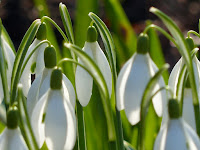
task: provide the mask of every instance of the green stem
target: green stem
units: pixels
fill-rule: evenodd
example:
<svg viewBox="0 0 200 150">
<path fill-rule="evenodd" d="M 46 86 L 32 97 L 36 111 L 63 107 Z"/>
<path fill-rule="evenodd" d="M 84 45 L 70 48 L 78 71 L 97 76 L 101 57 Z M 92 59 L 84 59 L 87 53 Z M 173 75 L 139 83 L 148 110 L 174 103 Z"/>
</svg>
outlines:
<svg viewBox="0 0 200 150">
<path fill-rule="evenodd" d="M 175 40 L 174 41 L 174 37 L 173 39 L 172 36 L 165 31 L 165 30 L 158 26 L 153 24 L 152 24 L 148 26 L 147 26 L 143 32 L 144 34 L 148 32 L 148 30 L 152 28 L 158 30 L 160 32 L 167 38 L 172 42 L 173 42 L 173 43 L 177 48 L 178 46 Z"/>
<path fill-rule="evenodd" d="M 21 76 L 24 70 L 24 69 L 26 66 L 30 58 L 33 54 L 38 48 L 40 46 L 45 43 L 47 43 L 50 47 L 51 45 L 51 44 L 48 40 L 44 40 L 42 41 L 35 46 L 35 47 L 29 55 L 23 64 L 21 71 L 20 77 Z"/>
<path fill-rule="evenodd" d="M 56 22 L 49 17 L 48 16 L 44 16 L 43 18 L 42 16 L 41 22 L 45 22 L 45 20 L 49 21 L 50 22 L 55 26 L 62 36 L 66 42 L 69 42 L 68 39 L 65 34 L 62 30 L 56 23 Z"/>
<path fill-rule="evenodd" d="M 77 101 L 76 109 L 78 120 L 78 149 L 81 150 L 87 150 L 86 141 L 85 126 L 84 115 L 83 108 L 79 102 L 77 99 Z"/>
<path fill-rule="evenodd" d="M 190 37 L 190 34 L 193 34 L 200 38 L 200 36 L 197 32 L 193 30 L 189 30 L 187 33 L 188 37 Z"/>
</svg>

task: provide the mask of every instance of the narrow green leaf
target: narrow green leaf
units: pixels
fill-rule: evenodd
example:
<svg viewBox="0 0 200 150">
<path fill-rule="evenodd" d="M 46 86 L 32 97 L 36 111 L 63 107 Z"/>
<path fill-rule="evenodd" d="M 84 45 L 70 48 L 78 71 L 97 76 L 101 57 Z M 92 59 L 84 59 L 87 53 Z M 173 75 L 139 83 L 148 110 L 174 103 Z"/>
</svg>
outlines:
<svg viewBox="0 0 200 150">
<path fill-rule="evenodd" d="M 66 6 L 64 4 L 60 3 L 59 6 L 60 13 L 62 20 L 65 30 L 66 33 L 69 40 L 69 42 L 74 44 L 74 37 L 72 25 L 70 16 Z"/>
<path fill-rule="evenodd" d="M 190 81 L 192 90 L 193 100 L 195 104 L 197 104 L 199 100 L 198 101 L 198 96 L 195 82 L 194 71 L 192 63 L 192 59 L 190 53 L 189 54 L 189 49 L 186 42 L 184 37 L 177 25 L 165 14 L 159 10 L 153 7 L 151 7 L 150 10 L 150 12 L 154 13 L 156 15 L 161 19 L 168 29 L 173 37 L 175 38 L 176 42 L 178 47 L 177 47 L 180 53 L 183 57 L 187 67 L 189 74 Z"/>
<path fill-rule="evenodd" d="M 39 148 L 37 144 L 36 140 L 32 131 L 31 125 L 30 122 L 27 111 L 26 99 L 23 94 L 22 89 L 22 85 L 18 85 L 18 94 L 17 98 L 18 104 L 19 113 L 20 125 L 21 125 L 20 127 L 22 131 L 24 134 L 24 138 L 27 144 L 27 145 L 30 150 L 38 150 Z"/>
<path fill-rule="evenodd" d="M 136 50 L 137 38 L 137 37 L 130 22 L 129 22 L 128 18 L 121 5 L 119 0 L 104 0 L 105 7 L 107 16 L 108 16 L 110 25 L 110 29 L 116 34 L 119 40 L 124 48 L 120 51 L 126 56 L 126 60 L 131 57 Z"/>
<path fill-rule="evenodd" d="M 153 92 L 154 88 L 156 85 L 158 81 L 162 75 L 162 73 L 168 69 L 169 67 L 169 65 L 167 64 L 163 65 L 155 75 L 151 78 L 146 87 L 142 98 L 141 107 L 140 118 L 141 116 L 140 128 L 139 133 L 140 131 L 139 138 L 140 136 L 139 144 L 140 142 L 139 147 L 140 150 L 144 150 L 145 148 L 145 144 L 143 143 L 145 143 L 144 139 L 145 135 L 145 120 L 148 110 L 149 106 L 151 102 L 152 97 L 154 93 Z"/>
<path fill-rule="evenodd" d="M 150 46 L 150 50 L 149 52 L 152 59 L 154 61 L 158 68 L 163 67 L 161 66 L 165 64 L 165 59 L 163 54 L 162 47 L 160 41 L 160 40 L 157 33 L 156 32 L 153 28 L 150 28 L 148 31 L 149 40 Z M 168 72 L 164 72 L 163 77 L 165 81 L 166 85 L 168 82 L 169 75 Z M 149 21 L 147 21 L 147 25 L 149 25 L 152 23 Z"/>
<path fill-rule="evenodd" d="M 115 46 L 111 35 L 108 29 L 103 21 L 95 14 L 91 12 L 90 11 L 89 15 L 92 20 L 93 20 L 97 27 L 103 41 L 105 48 L 108 58 L 111 68 L 112 72 L 115 73 L 116 71 L 116 61 Z M 114 80 L 115 82 L 115 79 Z"/>
<path fill-rule="evenodd" d="M 11 103 L 12 105 L 15 100 L 17 88 L 17 85 L 20 79 L 20 75 L 21 71 L 20 71 L 22 67 L 24 60 L 26 54 L 28 49 L 32 42 L 36 34 L 41 23 L 41 21 L 39 20 L 35 20 L 31 25 L 25 35 L 21 43 L 17 52 L 16 58 L 15 59 L 12 73 L 11 88 Z"/>
<path fill-rule="evenodd" d="M 9 45 L 13 51 L 15 55 L 16 53 L 16 51 L 13 43 L 11 39 L 10 38 L 10 37 L 7 32 L 1 21 L 0 20 L 2 30 L 1 28 L 1 30 L 2 34 L 1 34 L 6 41 Z"/>
<path fill-rule="evenodd" d="M 88 13 L 91 12 L 97 12 L 98 6 L 98 0 L 77 0 L 76 3 L 77 4 L 76 7 L 75 17 L 74 24 L 75 38 L 75 42 L 79 47 L 83 47 L 86 40 L 87 34 L 87 29 L 90 24 L 91 20 L 88 16 Z"/>
<path fill-rule="evenodd" d="M 100 91 L 102 97 L 102 101 L 106 117 L 107 121 L 108 131 L 109 140 L 111 141 L 115 141 L 116 140 L 116 136 L 114 122 L 112 112 L 108 90 L 105 80 L 100 70 L 93 60 L 80 48 L 72 44 L 65 44 L 65 46 L 69 48 L 71 50 L 80 58 L 83 63 L 85 67 L 86 71 L 88 71 L 93 78 L 97 85 Z"/>
<path fill-rule="evenodd" d="M 0 40 L 0 72 L 2 84 L 4 96 L 4 100 L 6 105 L 8 104 L 9 100 L 9 92 L 7 78 L 7 68 L 6 61 L 4 53 L 5 49 L 4 51 L 3 48 L 1 37 Z M 0 22 L 0 37 L 2 34 L 2 25 Z"/>
</svg>

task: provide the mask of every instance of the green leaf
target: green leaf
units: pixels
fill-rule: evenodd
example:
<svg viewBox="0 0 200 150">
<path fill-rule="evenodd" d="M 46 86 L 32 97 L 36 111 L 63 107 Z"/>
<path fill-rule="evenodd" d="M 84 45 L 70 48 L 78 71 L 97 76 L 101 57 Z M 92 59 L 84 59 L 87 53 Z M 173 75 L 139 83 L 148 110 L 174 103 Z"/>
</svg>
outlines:
<svg viewBox="0 0 200 150">
<path fill-rule="evenodd" d="M 21 43 L 17 52 L 16 58 L 15 59 L 12 73 L 11 88 L 11 103 L 12 105 L 15 100 L 17 87 L 17 85 L 20 79 L 22 64 L 23 66 L 24 59 L 29 47 L 31 44 L 38 30 L 41 23 L 41 21 L 39 20 L 35 20 L 31 25 L 25 35 Z"/>
<path fill-rule="evenodd" d="M 161 19 L 168 29 L 173 37 L 174 37 L 178 47 L 177 47 L 181 55 L 182 55 L 187 67 L 189 74 L 190 81 L 192 90 L 193 100 L 195 104 L 197 104 L 199 100 L 198 101 L 198 96 L 195 82 L 194 71 L 192 63 L 192 59 L 190 54 L 189 49 L 186 42 L 184 37 L 177 25 L 165 14 L 159 10 L 153 7 L 151 7 L 150 10 L 150 12 L 154 13 L 156 15 Z"/>
<path fill-rule="evenodd" d="M 64 4 L 60 3 L 59 6 L 60 13 L 62 20 L 65 30 L 66 33 L 69 40 L 69 42 L 74 44 L 74 37 L 72 25 L 70 16 L 66 6 Z"/>
<path fill-rule="evenodd" d="M 3 48 L 1 37 L 0 39 L 0 72 L 2 84 L 4 97 L 5 104 L 7 105 L 9 101 L 9 92 L 7 78 L 7 68 L 6 61 L 4 53 L 5 49 L 4 51 Z M 2 34 L 2 25 L 0 22 L 0 37 Z"/>
<path fill-rule="evenodd" d="M 18 94 L 17 98 L 19 113 L 20 127 L 22 131 L 25 140 L 29 149 L 34 150 L 38 150 L 39 148 L 37 144 L 36 140 L 32 131 L 31 125 L 30 122 L 27 111 L 26 99 L 23 94 L 22 89 L 22 85 L 18 85 Z"/>
<path fill-rule="evenodd" d="M 168 69 L 170 65 L 166 64 L 164 65 L 163 66 L 163 67 L 159 69 L 155 75 L 151 78 L 146 87 L 142 98 L 141 106 L 140 119 L 141 117 L 140 131 L 139 129 L 140 134 L 139 135 L 140 138 L 139 143 L 140 141 L 139 148 L 142 150 L 146 149 L 145 148 L 145 144 L 143 143 L 145 143 L 144 139 L 145 135 L 145 120 L 148 110 L 149 107 L 151 102 L 152 97 L 154 94 L 153 92 L 154 88 L 156 85 L 158 81 L 162 75 L 162 73 Z"/>
<path fill-rule="evenodd" d="M 89 15 L 92 20 L 93 20 L 97 27 L 103 41 L 105 48 L 108 58 L 111 68 L 113 74 L 116 74 L 116 60 L 115 47 L 114 42 L 112 38 L 111 34 L 103 21 L 95 14 L 91 12 L 90 11 Z M 114 77 L 114 83 L 116 80 L 114 75 Z"/>
<path fill-rule="evenodd" d="M 165 63 L 165 59 L 163 54 L 162 47 L 160 41 L 160 40 L 156 31 L 152 28 L 151 27 L 148 31 L 149 41 L 150 45 L 150 49 L 149 52 L 152 59 L 154 61 L 158 68 L 162 67 Z M 168 72 L 164 72 L 163 74 L 163 78 L 164 78 L 166 85 L 168 82 L 169 75 Z M 147 25 L 149 25 L 152 23 L 149 21 L 147 21 Z"/>
<path fill-rule="evenodd" d="M 7 32 L 1 21 L 0 20 L 1 27 L 1 31 L 2 33 L 1 34 L 6 41 L 9 45 L 13 51 L 14 53 L 15 55 L 16 53 L 16 51 L 13 43 L 11 39 L 10 38 L 10 37 Z"/>
<path fill-rule="evenodd" d="M 65 44 L 65 46 L 69 48 L 71 50 L 80 58 L 84 65 L 84 69 L 92 76 L 100 91 L 102 97 L 102 101 L 106 117 L 108 129 L 108 133 L 109 139 L 110 141 L 114 141 L 116 140 L 116 136 L 114 122 L 112 112 L 109 95 L 107 86 L 104 78 L 100 70 L 93 60 L 80 48 L 79 47 L 72 44 Z"/>
<path fill-rule="evenodd" d="M 137 38 L 137 37 L 130 22 L 129 22 L 128 18 L 121 5 L 119 0 L 104 0 L 105 7 L 107 16 L 108 16 L 109 20 L 110 29 L 115 33 L 118 38 L 119 41 L 121 41 L 120 44 L 125 48 L 120 50 L 122 54 L 123 52 L 126 57 L 126 60 L 131 57 L 136 50 Z M 118 48 L 117 51 L 119 51 Z"/>
<path fill-rule="evenodd" d="M 75 42 L 77 46 L 83 47 L 84 44 L 86 40 L 87 34 L 87 29 L 90 24 L 91 21 L 89 17 L 88 18 L 88 13 L 91 12 L 97 12 L 98 6 L 98 0 L 77 0 L 76 3 L 77 4 L 76 7 L 75 17 L 74 24 L 75 38 Z"/>
</svg>

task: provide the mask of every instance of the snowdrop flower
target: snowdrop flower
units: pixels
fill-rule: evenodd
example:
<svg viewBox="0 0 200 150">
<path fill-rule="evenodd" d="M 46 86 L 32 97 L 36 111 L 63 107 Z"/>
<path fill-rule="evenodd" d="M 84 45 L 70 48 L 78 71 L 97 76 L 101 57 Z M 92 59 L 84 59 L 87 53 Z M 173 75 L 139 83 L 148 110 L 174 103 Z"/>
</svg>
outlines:
<svg viewBox="0 0 200 150">
<path fill-rule="evenodd" d="M 196 129 L 196 125 L 194 117 L 194 109 L 193 105 L 192 92 L 191 88 L 189 84 L 189 80 L 187 78 L 187 83 L 185 89 L 184 87 L 183 105 L 183 118 L 195 131 Z M 174 94 L 174 97 L 176 97 L 176 93 L 178 81 L 180 74 L 184 64 L 184 61 L 182 57 L 176 64 L 172 70 L 172 71 L 170 74 L 168 83 L 170 88 L 171 88 Z M 199 75 L 200 68 L 200 63 L 196 56 L 197 55 L 195 55 L 192 60 L 194 70 L 195 80 L 196 86 L 198 91 L 200 90 L 200 73 Z M 191 38 L 187 38 L 186 40 L 191 51 L 192 50 L 194 49 L 194 44 L 192 39 Z M 200 100 L 200 93 L 198 92 L 198 96 Z M 168 119 L 164 118 L 163 120 L 164 122 Z"/>
<path fill-rule="evenodd" d="M 2 47 L 1 50 L 3 50 L 3 53 L 6 61 L 7 67 L 6 71 L 7 70 L 6 74 L 7 72 L 7 82 L 9 90 L 10 90 L 11 80 L 12 70 L 15 58 L 15 54 L 7 42 L 3 36 L 2 34 L 0 38 L 1 38 Z M 1 74 L 0 76 L 0 103 L 1 103 L 4 97 L 3 86 L 2 88 L 2 83 Z"/>
<path fill-rule="evenodd" d="M 148 37 L 147 35 L 142 34 L 139 36 L 138 43 L 137 52 L 127 61 L 121 70 L 118 77 L 116 87 L 116 92 L 117 106 L 118 110 L 122 110 L 125 109 L 125 112 L 128 119 L 131 124 L 134 125 L 140 121 L 140 107 L 143 94 L 146 86 L 148 82 L 151 78 L 158 70 L 157 66 L 154 63 L 150 57 L 148 51 L 149 48 L 148 43 L 149 45 Z M 161 90 L 163 91 L 158 92 L 153 98 L 153 103 L 155 110 L 158 115 L 158 116 L 162 116 L 163 110 L 166 106 L 166 91 Z M 161 78 L 155 88 L 154 91 L 156 91 L 162 87 L 166 86 L 165 85 L 163 78 Z"/>
<path fill-rule="evenodd" d="M 0 149 L 3 150 L 28 150 L 28 148 L 24 140 L 20 130 L 18 126 L 18 122 L 17 118 L 18 116 L 17 107 L 15 106 L 10 108 L 9 109 L 7 113 L 7 126 L 1 134 L 0 137 Z"/>
<path fill-rule="evenodd" d="M 111 70 L 109 64 L 105 55 L 101 49 L 97 41 L 97 32 L 94 26 L 90 26 L 88 29 L 87 36 L 87 40 L 84 45 L 83 50 L 84 51 L 93 59 L 99 68 L 103 75 L 107 84 L 108 89 L 109 91 L 110 96 L 112 92 L 112 77 Z M 93 80 L 89 73 L 79 66 L 77 66 L 75 77 L 75 82 L 78 100 L 79 100 L 81 105 L 84 106 L 85 106 L 88 104 L 92 94 Z M 83 64 L 81 60 L 79 60 L 79 63 Z"/>
<path fill-rule="evenodd" d="M 27 97 L 28 92 L 30 87 L 31 87 L 31 74 L 36 73 L 36 76 L 40 75 L 45 67 L 44 62 L 44 52 L 45 48 L 47 45 L 47 43 L 44 43 L 38 47 L 38 50 L 36 50 L 29 60 L 22 74 L 20 82 L 22 83 L 23 87 L 23 92 L 26 97 Z M 41 24 L 36 35 L 36 38 L 30 46 L 28 50 L 24 60 L 26 60 L 36 46 L 36 45 L 40 43 L 41 41 L 46 39 L 46 26 L 43 22 L 43 24 Z"/>
<path fill-rule="evenodd" d="M 68 97 L 64 94 L 64 91 L 62 82 L 62 78 L 63 76 L 61 70 L 55 68 L 52 72 L 50 84 L 50 88 L 40 99 L 37 103 L 33 111 L 31 119 L 31 122 L 33 130 L 39 146 L 41 148 L 45 140 L 47 146 L 49 150 L 72 150 L 75 144 L 76 138 L 76 119 L 74 107 L 72 105 Z M 44 135 L 44 140 L 43 138 Z"/>
<path fill-rule="evenodd" d="M 199 150 L 200 148 L 200 141 L 197 135 L 193 129 L 184 121 L 180 115 L 179 109 L 179 105 L 177 100 L 172 99 L 170 100 L 169 101 L 168 108 L 169 118 L 167 122 L 161 129 L 156 139 L 154 146 L 154 150 Z"/>
<path fill-rule="evenodd" d="M 44 61 L 45 67 L 43 71 L 34 81 L 28 93 L 27 100 L 27 108 L 29 116 L 31 117 L 33 109 L 40 98 L 47 92 L 50 87 L 50 79 L 53 68 L 55 68 L 56 64 L 57 64 L 56 57 L 56 52 L 54 48 L 55 47 L 46 47 L 45 51 L 44 52 Z M 66 95 L 72 104 L 75 109 L 75 99 L 76 101 L 75 92 L 73 86 L 67 77 L 63 74 L 63 78 L 62 82 L 65 95 Z"/>
</svg>

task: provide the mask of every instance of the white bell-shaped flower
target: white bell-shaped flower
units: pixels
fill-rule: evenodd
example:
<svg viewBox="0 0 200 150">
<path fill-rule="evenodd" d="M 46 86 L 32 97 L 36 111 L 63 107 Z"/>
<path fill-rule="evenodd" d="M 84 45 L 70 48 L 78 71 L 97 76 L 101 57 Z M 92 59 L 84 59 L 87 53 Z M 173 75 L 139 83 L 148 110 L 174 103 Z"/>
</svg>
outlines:
<svg viewBox="0 0 200 150">
<path fill-rule="evenodd" d="M 190 87 L 188 79 L 187 78 L 187 82 L 186 86 L 189 85 L 188 87 L 184 87 L 183 104 L 183 118 L 195 131 L 196 129 L 196 125 L 194 115 L 194 111 L 192 95 L 192 91 Z M 174 94 L 173 96 L 176 97 L 176 94 L 179 77 L 184 64 L 184 62 L 183 58 L 180 58 L 180 59 L 176 64 L 172 70 L 170 74 L 168 84 L 169 86 L 172 90 Z M 197 89 L 197 91 L 199 91 L 200 89 L 200 63 L 196 56 L 197 55 L 195 55 L 192 60 L 194 71 L 195 81 Z M 193 50 L 194 48 L 194 44 L 192 39 L 191 38 L 187 38 L 186 40 L 190 49 Z M 163 119 L 163 124 L 167 120 L 165 116 Z M 198 92 L 198 96 L 199 100 L 200 98 L 200 92 Z"/>
<path fill-rule="evenodd" d="M 23 92 L 26 97 L 27 97 L 28 92 L 30 87 L 31 87 L 31 74 L 36 74 L 36 76 L 39 76 L 42 72 L 45 67 L 44 62 L 44 51 L 46 46 L 47 48 L 47 43 L 43 43 L 43 44 L 39 46 L 37 50 L 33 54 L 30 58 L 22 74 L 20 81 L 22 83 L 23 87 Z M 36 38 L 30 46 L 28 50 L 24 60 L 26 60 L 31 53 L 32 53 L 34 49 L 41 41 L 46 39 L 46 26 L 43 22 L 43 24 L 41 24 L 37 33 Z"/>
<path fill-rule="evenodd" d="M 118 77 L 116 87 L 116 92 L 117 106 L 118 110 L 122 110 L 125 109 L 125 112 L 128 119 L 131 124 L 134 125 L 140 121 L 140 107 L 143 94 L 147 84 L 151 78 L 158 70 L 157 66 L 154 63 L 150 57 L 147 51 L 148 51 L 148 39 L 147 35 L 141 34 L 139 37 L 138 42 L 138 46 L 137 51 L 125 64 L 121 70 Z M 166 91 L 163 90 L 159 92 L 153 97 L 153 103 L 155 110 L 158 115 L 158 116 L 162 116 L 163 110 L 166 106 Z M 166 85 L 165 84 L 163 78 L 161 78 L 156 85 L 154 91 L 155 92 Z"/>
<path fill-rule="evenodd" d="M 169 100 L 168 110 L 169 114 L 169 118 L 167 122 L 163 125 L 155 141 L 154 146 L 154 150 L 199 150 L 200 148 L 200 141 L 197 134 L 195 132 L 181 117 L 180 115 L 178 101 L 173 99 L 171 100 Z"/>
<path fill-rule="evenodd" d="M 49 90 L 50 86 L 50 79 L 53 68 L 55 67 L 57 63 L 56 60 L 56 52 L 54 48 L 55 47 L 46 47 L 45 51 L 44 52 L 44 57 L 45 69 L 44 67 L 42 74 L 37 77 L 36 78 L 32 84 L 28 93 L 27 100 L 27 107 L 28 113 L 30 117 L 32 116 L 32 112 L 36 104 L 41 97 Z M 75 103 L 76 99 L 75 92 L 73 86 L 67 77 L 63 74 L 63 78 L 62 82 L 65 95 L 66 95 L 72 104 L 75 109 Z"/>
<path fill-rule="evenodd" d="M 109 64 L 105 55 L 101 49 L 97 41 L 97 32 L 95 28 L 96 27 L 90 26 L 88 29 L 87 36 L 87 40 L 84 45 L 83 50 L 84 51 L 92 58 L 99 68 L 102 73 L 107 85 L 110 96 L 111 96 L 112 92 L 112 77 L 111 70 Z M 93 82 L 93 80 L 89 73 L 79 66 L 77 66 L 75 77 L 75 80 L 77 95 L 79 101 L 82 106 L 86 106 L 89 102 L 92 94 Z M 80 59 L 79 62 L 80 63 L 84 65 L 82 61 Z"/>
<path fill-rule="evenodd" d="M 1 40 L 2 46 L 1 50 L 2 48 L 3 52 L 6 62 L 5 62 L 7 66 L 6 71 L 7 69 L 7 82 L 9 90 L 10 90 L 11 80 L 12 73 L 12 69 L 14 64 L 15 56 L 15 54 L 9 45 L 4 38 L 2 34 L 1 36 Z M 4 95 L 1 76 L 0 74 L 0 103 L 1 103 L 4 97 Z"/>
<path fill-rule="evenodd" d="M 0 137 L 0 149 L 3 150 L 28 150 L 28 148 L 22 135 L 20 130 L 18 126 L 17 119 L 17 109 L 18 108 L 14 107 L 10 109 L 9 110 L 7 114 L 7 126 L 1 134 Z"/>
<path fill-rule="evenodd" d="M 50 85 L 50 89 L 43 95 L 37 103 L 33 111 L 31 119 L 32 128 L 38 143 L 39 147 L 41 148 L 45 140 L 47 146 L 49 150 L 72 150 L 75 144 L 76 138 L 76 119 L 74 107 L 73 107 L 68 98 L 64 93 L 64 91 L 62 81 L 62 74 L 61 70 L 55 68 L 52 72 Z"/>
</svg>

